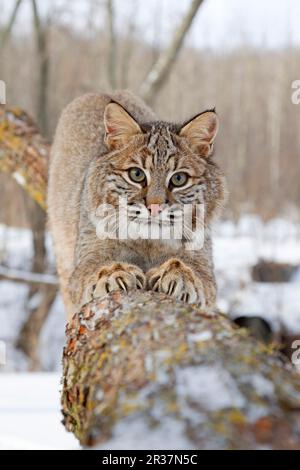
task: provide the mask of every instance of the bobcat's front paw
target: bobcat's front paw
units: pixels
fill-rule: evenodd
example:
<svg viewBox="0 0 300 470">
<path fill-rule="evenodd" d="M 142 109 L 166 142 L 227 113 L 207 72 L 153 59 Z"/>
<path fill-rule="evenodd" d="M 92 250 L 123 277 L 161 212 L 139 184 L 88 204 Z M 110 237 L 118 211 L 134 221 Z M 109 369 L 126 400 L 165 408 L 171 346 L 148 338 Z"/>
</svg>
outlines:
<svg viewBox="0 0 300 470">
<path fill-rule="evenodd" d="M 93 285 L 92 294 L 92 298 L 98 298 L 103 296 L 112 291 L 123 291 L 128 292 L 129 290 L 142 289 L 146 286 L 146 279 L 144 274 L 141 269 L 134 265 L 123 263 L 114 263 L 114 264 L 102 267 L 99 272 L 97 282 Z"/>
<path fill-rule="evenodd" d="M 186 266 L 182 261 L 173 258 L 164 263 L 159 267 L 151 269 L 147 274 L 148 287 L 153 290 L 159 292 L 163 292 L 177 299 L 190 303 L 199 303 L 201 307 L 205 307 L 205 296 L 202 282 L 190 267 Z"/>
</svg>

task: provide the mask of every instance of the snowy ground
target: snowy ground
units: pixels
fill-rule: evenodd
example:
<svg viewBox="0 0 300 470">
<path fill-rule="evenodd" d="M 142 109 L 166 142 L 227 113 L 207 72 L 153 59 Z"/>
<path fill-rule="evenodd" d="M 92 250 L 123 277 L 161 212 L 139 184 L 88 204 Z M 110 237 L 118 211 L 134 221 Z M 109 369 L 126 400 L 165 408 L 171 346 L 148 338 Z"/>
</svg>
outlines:
<svg viewBox="0 0 300 470">
<path fill-rule="evenodd" d="M 300 269 L 297 270 L 291 282 L 278 284 L 266 283 L 256 283 L 251 280 L 251 268 L 259 259 L 263 259 L 289 263 L 300 266 L 300 225 L 281 219 L 275 219 L 263 224 L 259 218 L 248 216 L 242 218 L 236 225 L 231 222 L 224 222 L 215 227 L 214 248 L 215 264 L 219 291 L 218 304 L 221 310 L 233 317 L 244 315 L 248 316 L 255 315 L 263 317 L 271 324 L 274 331 L 281 329 L 293 335 L 300 333 Z"/>
<path fill-rule="evenodd" d="M 4 373 L 0 375 L 0 449 L 31 449 L 35 450 L 40 449 L 78 449 L 79 445 L 73 435 L 67 432 L 61 423 L 62 418 L 59 407 L 60 401 L 59 393 L 60 385 L 60 373 Z"/>
<path fill-rule="evenodd" d="M 6 366 L 0 366 L 0 448 L 74 448 L 78 446 L 73 437 L 66 432 L 60 423 L 59 396 L 60 363 L 64 337 L 65 318 L 60 297 L 56 299 L 42 333 L 40 345 L 40 353 L 43 370 L 48 372 L 35 374 L 26 372 L 28 365 L 25 357 L 14 346 L 15 339 L 25 318 L 27 287 L 3 280 L 0 284 L 0 344 L 4 341 L 6 346 Z M 234 317 L 242 315 L 260 315 L 270 322 L 274 330 L 281 328 L 294 335 L 300 334 L 300 272 L 298 271 L 291 283 L 283 284 L 261 284 L 252 282 L 250 274 L 251 266 L 261 258 L 300 264 L 300 225 L 281 219 L 275 219 L 263 224 L 258 217 L 245 216 L 236 224 L 229 221 L 218 224 L 214 230 L 214 244 L 215 264 L 219 288 L 218 305 L 222 311 Z M 31 255 L 30 233 L 22 231 L 0 226 L 0 261 L 7 263 L 11 267 L 29 270 Z M 52 253 L 49 239 L 49 258 L 53 265 Z"/>
</svg>

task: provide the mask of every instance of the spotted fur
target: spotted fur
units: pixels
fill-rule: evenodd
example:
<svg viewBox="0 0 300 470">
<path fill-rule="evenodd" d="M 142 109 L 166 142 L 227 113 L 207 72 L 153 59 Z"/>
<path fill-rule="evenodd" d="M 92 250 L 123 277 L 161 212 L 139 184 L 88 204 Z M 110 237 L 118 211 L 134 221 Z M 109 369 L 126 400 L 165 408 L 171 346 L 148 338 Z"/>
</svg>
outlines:
<svg viewBox="0 0 300 470">
<path fill-rule="evenodd" d="M 138 288 L 149 288 L 165 292 L 183 301 L 196 302 L 203 308 L 212 309 L 215 303 L 216 289 L 213 267 L 210 226 L 213 219 L 218 216 L 226 198 L 225 178 L 214 159 L 212 149 L 217 119 L 213 110 L 201 114 L 181 125 L 159 121 L 147 106 L 128 92 L 121 92 L 112 96 L 104 95 L 86 95 L 72 102 L 62 114 L 57 129 L 51 157 L 48 201 L 50 222 L 53 234 L 58 268 L 65 305 L 69 315 L 94 296 L 100 296 L 113 289 L 124 290 Z M 128 214 L 134 225 L 137 216 L 149 215 L 147 207 L 152 204 L 160 204 L 162 208 L 161 224 L 169 226 L 181 215 L 185 204 L 204 203 L 204 243 L 201 249 L 187 249 L 187 244 L 198 238 L 186 231 L 182 240 L 118 240 L 102 240 L 97 237 L 97 224 L 102 223 L 97 214 L 98 209 L 104 202 L 117 208 L 120 196 L 127 198 L 129 205 Z M 170 177 L 179 170 L 188 173 L 188 183 L 180 189 L 170 186 Z M 147 177 L 143 185 L 131 181 L 127 173 L 131 167 L 141 168 Z M 195 212 L 193 208 L 193 223 L 196 223 Z M 149 229 L 145 222 L 145 230 Z"/>
</svg>

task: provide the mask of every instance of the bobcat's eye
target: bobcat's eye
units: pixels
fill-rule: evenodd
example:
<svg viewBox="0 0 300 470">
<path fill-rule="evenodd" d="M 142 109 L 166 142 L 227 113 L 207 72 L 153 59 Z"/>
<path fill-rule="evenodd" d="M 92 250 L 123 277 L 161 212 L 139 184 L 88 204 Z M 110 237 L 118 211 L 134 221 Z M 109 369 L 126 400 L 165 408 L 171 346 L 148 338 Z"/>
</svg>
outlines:
<svg viewBox="0 0 300 470">
<path fill-rule="evenodd" d="M 173 175 L 170 180 L 171 184 L 175 187 L 180 187 L 186 184 L 188 177 L 187 173 L 183 172 L 178 172 Z"/>
<path fill-rule="evenodd" d="M 140 183 L 144 182 L 146 178 L 146 176 L 143 170 L 139 169 L 141 168 L 134 167 L 129 170 L 129 176 L 131 180 L 135 182 Z"/>
</svg>

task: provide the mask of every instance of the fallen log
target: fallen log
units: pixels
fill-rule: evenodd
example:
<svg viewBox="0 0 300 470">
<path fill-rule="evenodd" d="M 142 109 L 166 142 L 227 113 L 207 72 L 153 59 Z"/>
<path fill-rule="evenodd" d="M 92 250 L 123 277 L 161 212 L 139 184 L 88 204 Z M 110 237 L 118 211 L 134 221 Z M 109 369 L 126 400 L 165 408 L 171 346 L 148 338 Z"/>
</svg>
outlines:
<svg viewBox="0 0 300 470">
<path fill-rule="evenodd" d="M 245 329 L 239 329 L 227 318 L 220 314 L 203 316 L 195 306 L 182 304 L 160 294 L 145 292 L 121 296 L 117 293 L 86 305 L 73 319 L 67 327 L 67 340 L 63 356 L 63 379 L 62 404 L 65 427 L 73 432 L 83 446 L 93 446 L 99 448 L 147 449 L 151 448 L 172 449 L 194 448 L 209 449 L 297 449 L 300 445 L 300 377 L 283 356 L 270 347 L 250 337 Z"/>
<path fill-rule="evenodd" d="M 245 329 L 239 329 L 227 318 L 221 314 L 209 315 L 201 314 L 196 306 L 176 302 L 165 296 L 151 292 L 135 292 L 126 297 L 116 293 L 86 305 L 73 318 L 67 327 L 63 361 L 62 411 L 66 428 L 73 433 L 84 447 L 106 448 L 145 448 L 262 449 L 295 449 L 300 447 L 300 378 L 292 364 L 271 346 L 267 346 L 251 337 Z M 40 134 L 27 114 L 20 110 L 2 110 L 0 116 L 0 171 L 10 172 L 15 178 L 42 207 L 46 208 L 47 166 L 49 145 Z"/>
</svg>

